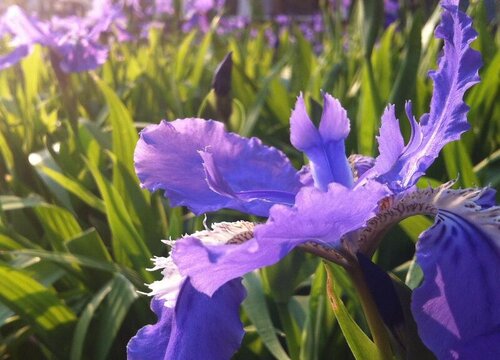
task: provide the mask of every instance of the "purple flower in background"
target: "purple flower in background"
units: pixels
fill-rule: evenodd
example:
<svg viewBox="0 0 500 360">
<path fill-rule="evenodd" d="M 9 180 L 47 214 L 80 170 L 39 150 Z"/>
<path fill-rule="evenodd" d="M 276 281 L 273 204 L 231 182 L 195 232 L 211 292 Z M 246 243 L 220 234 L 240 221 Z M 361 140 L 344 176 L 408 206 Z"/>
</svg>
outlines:
<svg viewBox="0 0 500 360">
<path fill-rule="evenodd" d="M 175 9 L 174 8 L 173 0 L 155 0 L 155 9 L 157 13 L 166 14 L 173 14 Z"/>
<path fill-rule="evenodd" d="M 209 13 L 220 13 L 223 9 L 225 0 L 188 0 L 184 2 L 184 12 L 185 22 L 183 25 L 183 31 L 189 31 L 195 28 L 199 29 L 204 32 L 208 31 L 210 23 L 209 18 Z"/>
<path fill-rule="evenodd" d="M 399 11 L 399 0 L 384 0 L 384 26 L 387 27 L 398 19 Z M 350 14 L 353 2 L 352 0 L 330 0 L 329 2 L 331 6 L 334 11 L 341 11 L 342 17 L 344 20 L 348 19 Z"/>
<path fill-rule="evenodd" d="M 384 0 L 384 15 L 385 13 L 384 27 L 387 27 L 393 23 L 398 19 L 399 13 L 399 1 L 397 0 Z"/>
<path fill-rule="evenodd" d="M 128 25 L 128 20 L 126 16 L 122 4 L 113 3 L 111 0 L 94 0 L 91 8 L 87 14 L 85 20 L 92 32 L 91 36 L 97 40 L 101 34 L 110 32 L 114 33 L 118 41 L 122 42 L 132 40 L 133 37 L 127 29 Z"/>
<path fill-rule="evenodd" d="M 430 110 L 417 122 L 408 103 L 406 108 L 412 131 L 409 141 L 405 145 L 392 104 L 385 109 L 378 139 L 380 155 L 374 159 L 361 156 L 345 157 L 345 140 L 350 130 L 347 114 L 338 101 L 324 93 L 323 111 L 318 129 L 308 117 L 303 97 L 299 96 L 290 120 L 292 145 L 307 156 L 309 163 L 298 172 L 281 151 L 264 145 L 256 138 L 247 139 L 226 131 L 221 123 L 199 119 L 186 119 L 152 125 L 143 130 L 135 152 L 135 167 L 142 186 L 152 191 L 163 189 L 173 206 L 185 205 L 196 214 L 227 208 L 269 218 L 265 223 L 256 225 L 245 222 L 215 224 L 212 228 L 172 242 L 171 258 L 155 258 L 155 269 L 163 269 L 164 280 L 150 284 L 153 309 L 159 318 L 158 323 L 141 329 L 128 345 L 129 357 L 167 358 L 172 345 L 180 353 L 194 350 L 184 347 L 196 340 L 196 346 L 206 350 L 206 359 L 228 359 L 236 349 L 242 326 L 237 319 L 237 309 L 244 296 L 239 279 L 246 273 L 277 262 L 297 246 L 346 266 L 358 253 L 371 257 L 388 228 L 409 216 L 423 214 L 436 217 L 435 224 L 420 236 L 415 255 L 424 275 L 424 282 L 413 293 L 412 311 L 422 340 L 441 359 L 500 358 L 500 298 L 496 289 L 500 272 L 500 207 L 495 206 L 492 189 L 451 190 L 451 182 L 434 189 L 417 189 L 415 184 L 430 166 L 445 144 L 458 139 L 468 128 L 466 116 L 468 108 L 463 101 L 464 92 L 479 80 L 480 55 L 469 47 L 476 36 L 469 18 L 459 10 L 457 1 L 444 0 L 442 21 L 436 30 L 436 36 L 444 40 L 444 50 L 436 70 L 429 74 L 435 83 Z M 214 318 L 227 330 L 226 341 L 216 349 L 211 347 Z M 196 312 L 198 328 L 194 329 L 185 316 L 188 311 Z M 184 302 L 196 304 L 194 310 L 188 310 Z M 222 315 L 221 307 L 231 308 Z"/>
<path fill-rule="evenodd" d="M 218 26 L 216 30 L 219 35 L 231 34 L 237 31 L 240 31 L 248 27 L 250 23 L 250 18 L 245 16 L 225 16 L 220 19 Z"/>
<path fill-rule="evenodd" d="M 11 36 L 11 46 L 15 49 L 0 58 L 0 70 L 12 66 L 28 55 L 35 44 L 39 44 L 50 49 L 53 62 L 62 72 L 78 72 L 95 69 L 100 66 L 106 61 L 108 54 L 108 49 L 96 41 L 95 34 L 87 28 L 86 24 L 78 17 L 63 18 L 54 18 L 49 22 L 43 22 L 25 14 L 22 9 L 16 6 L 10 6 L 1 20 L 3 31 Z"/>
</svg>

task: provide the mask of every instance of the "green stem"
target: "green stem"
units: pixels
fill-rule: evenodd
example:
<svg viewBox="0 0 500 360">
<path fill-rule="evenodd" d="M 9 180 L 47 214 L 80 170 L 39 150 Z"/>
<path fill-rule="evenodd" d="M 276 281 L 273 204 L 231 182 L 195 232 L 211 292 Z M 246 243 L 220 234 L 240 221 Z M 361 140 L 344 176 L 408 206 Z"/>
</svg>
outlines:
<svg viewBox="0 0 500 360">
<path fill-rule="evenodd" d="M 295 360 L 300 358 L 300 349 L 301 333 L 299 328 L 296 323 L 292 317 L 288 308 L 288 303 L 280 302 L 276 304 L 277 306 L 279 315 L 284 331 L 286 335 L 286 340 L 288 349 L 291 359 Z"/>
<path fill-rule="evenodd" d="M 370 330 L 375 344 L 381 353 L 383 359 L 392 359 L 393 357 L 388 334 L 382 319 L 368 287 L 366 283 L 365 278 L 358 264 L 356 263 L 346 269 L 358 294 Z"/>
</svg>

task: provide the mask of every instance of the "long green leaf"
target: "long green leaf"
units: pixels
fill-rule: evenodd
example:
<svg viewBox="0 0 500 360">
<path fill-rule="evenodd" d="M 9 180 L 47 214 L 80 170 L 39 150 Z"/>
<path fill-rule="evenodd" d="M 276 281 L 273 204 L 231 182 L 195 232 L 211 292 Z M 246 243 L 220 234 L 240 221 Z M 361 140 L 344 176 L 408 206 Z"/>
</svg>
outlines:
<svg viewBox="0 0 500 360">
<path fill-rule="evenodd" d="M 333 276 L 329 267 L 326 267 L 328 276 L 327 285 L 328 296 L 333 311 L 341 328 L 347 342 L 356 360 L 389 360 L 387 359 L 383 359 L 379 351 L 375 345 L 352 318 L 349 314 L 343 302 L 338 295 L 338 287 L 333 281 Z"/>
<path fill-rule="evenodd" d="M 117 189 L 110 184 L 94 164 L 87 162 L 89 168 L 95 180 L 103 198 L 106 206 L 106 212 L 108 215 L 108 220 L 112 235 L 112 244 L 115 258 L 122 264 L 127 264 L 129 259 L 136 270 L 143 276 L 146 281 L 153 281 L 152 274 L 144 270 L 150 266 L 150 261 L 151 255 L 139 233 L 134 226 L 129 214 Z"/>
<path fill-rule="evenodd" d="M 132 118 L 127 108 L 112 89 L 103 81 L 97 77 L 93 77 L 99 88 L 105 97 L 109 111 L 109 121 L 112 128 L 112 149 L 114 154 L 121 163 L 128 169 L 131 174 L 134 174 L 133 163 L 133 154 L 135 146 L 138 140 L 138 135 Z"/>
<path fill-rule="evenodd" d="M 443 151 L 446 169 L 449 178 L 458 178 L 459 184 L 463 187 L 470 187 L 479 186 L 479 180 L 474 172 L 472 163 L 463 143 L 458 141 L 447 144 L 444 148 Z"/>
<path fill-rule="evenodd" d="M 99 360 L 108 358 L 108 353 L 115 338 L 130 307 L 138 297 L 135 287 L 131 284 L 129 280 L 120 274 L 116 274 L 111 284 L 111 290 L 108 295 L 100 310 L 101 314 L 97 320 L 96 329 L 96 341 L 94 345 L 94 359 Z"/>
<path fill-rule="evenodd" d="M 111 273 L 123 273 L 137 288 L 144 288 L 144 281 L 137 273 L 130 269 L 112 262 L 97 260 L 93 258 L 81 255 L 74 255 L 65 253 L 61 253 L 42 250 L 16 250 L 5 252 L 5 253 L 13 255 L 21 255 L 33 258 L 41 258 L 41 259 L 65 265 L 77 265 Z"/>
<path fill-rule="evenodd" d="M 71 333 L 71 329 L 76 320 L 76 315 L 48 289 L 23 272 L 4 265 L 0 264 L 0 300 L 6 305 L 23 318 L 28 324 L 32 325 L 38 336 L 46 342 L 56 353 L 63 354 L 67 348 L 67 341 Z"/>
<path fill-rule="evenodd" d="M 102 200 L 96 196 L 77 181 L 72 179 L 64 174 L 54 170 L 47 167 L 40 167 L 40 170 L 61 186 L 84 202 L 88 205 L 99 211 L 103 213 L 105 212 L 105 206 Z"/>
<path fill-rule="evenodd" d="M 80 314 L 79 319 L 74 332 L 71 349 L 70 358 L 72 360 L 80 360 L 83 355 L 86 336 L 92 319 L 97 309 L 107 295 L 111 292 L 114 279 L 113 279 L 100 289 L 100 291 L 96 293 L 92 299 L 85 307 L 84 311 Z"/>
<path fill-rule="evenodd" d="M 248 291 L 248 295 L 243 304 L 244 311 L 255 326 L 267 349 L 279 360 L 291 360 L 282 347 L 279 341 L 268 310 L 262 286 L 259 279 L 255 273 L 249 273 L 244 278 L 243 283 Z"/>
</svg>

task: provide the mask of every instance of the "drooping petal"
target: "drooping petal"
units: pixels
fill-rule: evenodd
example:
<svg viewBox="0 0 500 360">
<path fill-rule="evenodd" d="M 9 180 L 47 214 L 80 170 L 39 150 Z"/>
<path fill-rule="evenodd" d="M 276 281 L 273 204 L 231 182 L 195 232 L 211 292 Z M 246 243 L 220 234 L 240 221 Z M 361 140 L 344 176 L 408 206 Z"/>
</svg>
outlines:
<svg viewBox="0 0 500 360">
<path fill-rule="evenodd" d="M 199 292 L 187 281 L 183 287 L 179 296 L 179 300 L 176 306 L 173 327 L 165 359 L 177 360 L 202 358 L 209 360 L 217 360 L 230 359 L 240 346 L 244 333 L 243 327 L 239 315 L 239 307 L 246 296 L 246 291 L 241 283 L 241 279 L 236 279 L 225 284 L 211 297 Z"/>
<path fill-rule="evenodd" d="M 148 325 L 140 330 L 135 337 L 131 339 L 127 347 L 128 360 L 149 359 L 163 359 L 168 360 L 195 359 L 201 358 L 211 360 L 230 359 L 239 347 L 244 334 L 243 327 L 239 317 L 239 307 L 246 295 L 245 290 L 241 283 L 241 279 L 236 279 L 224 285 L 210 297 L 197 291 L 187 279 L 184 283 L 179 294 L 178 300 L 174 309 L 164 306 L 163 301 L 155 297 L 151 305 L 158 317 L 158 322 L 153 325 Z"/>
<path fill-rule="evenodd" d="M 265 146 L 257 138 L 245 139 L 235 134 L 226 132 L 222 123 L 197 119 L 183 119 L 149 126 L 143 130 L 135 152 L 135 163 L 137 173 L 142 185 L 152 191 L 162 188 L 173 206 L 186 205 L 196 214 L 218 210 L 222 208 L 230 208 L 258 215 L 266 216 L 274 200 L 292 204 L 295 195 L 300 187 L 300 182 L 296 171 L 283 153 L 276 149 Z M 269 197 L 269 193 L 281 195 L 280 199 Z M 224 191 L 220 191 L 223 183 Z"/>
<path fill-rule="evenodd" d="M 310 168 L 316 187 L 326 192 L 329 183 L 335 182 L 351 188 L 353 184 L 352 174 L 345 153 L 345 146 L 344 141 L 350 131 L 349 122 L 346 112 L 341 106 L 339 102 L 330 95 L 325 93 L 324 96 L 324 105 L 319 130 L 314 125 L 307 114 L 303 98 L 301 94 L 298 98 L 290 119 L 291 135 L 291 142 L 294 147 L 304 152 L 310 160 Z"/>
<path fill-rule="evenodd" d="M 247 233 L 246 241 L 239 244 L 214 245 L 209 246 L 195 236 L 184 238 L 176 242 L 172 256 L 181 273 L 190 277 L 193 284 L 198 290 L 210 295 L 226 282 L 256 269 L 276 263 L 297 246 L 308 241 L 313 241 L 328 247 L 339 247 L 341 236 L 362 226 L 373 215 L 378 202 L 386 193 L 384 189 L 378 185 L 363 187 L 351 190 L 341 185 L 332 183 L 326 193 L 313 187 L 305 187 L 298 193 L 294 207 L 276 205 L 271 209 L 269 218 L 266 224 L 256 226 L 253 239 L 251 233 Z"/>
<path fill-rule="evenodd" d="M 16 64 L 30 53 L 30 46 L 26 45 L 21 45 L 16 48 L 9 53 L 2 56 L 0 56 L 0 70 L 2 70 L 12 66 Z"/>
<path fill-rule="evenodd" d="M 413 291 L 412 309 L 422 340 L 440 359 L 466 359 L 477 358 L 492 360 L 500 358 L 500 298 L 499 294 L 500 264 L 500 207 L 493 206 L 485 207 L 480 201 L 489 195 L 486 190 L 454 190 L 445 189 L 436 195 L 435 204 L 438 209 L 435 225 L 421 235 L 417 248 L 417 260 L 424 274 L 424 280 L 421 286 Z"/>
<path fill-rule="evenodd" d="M 395 160 L 392 156 L 388 158 L 381 153 L 377 161 L 385 165 L 381 168 L 387 172 L 378 172 L 374 168 L 367 176 L 375 177 L 391 186 L 393 190 L 401 191 L 414 185 L 438 156 L 440 151 L 447 143 L 459 139 L 461 134 L 470 128 L 466 116 L 468 108 L 463 99 L 465 91 L 479 81 L 478 71 L 481 65 L 481 58 L 479 53 L 470 47 L 470 43 L 476 38 L 477 34 L 472 27 L 472 20 L 458 8 L 458 0 L 446 0 L 442 2 L 443 10 L 442 21 L 436 29 L 436 37 L 444 39 L 444 51 L 439 60 L 438 70 L 430 72 L 430 76 L 434 82 L 434 90 L 431 102 L 430 112 L 422 116 L 420 123 L 416 123 L 411 115 L 409 115 L 412 128 L 412 136 L 408 144 Z M 394 140 L 388 136 L 381 134 L 379 141 L 380 146 Z M 392 164 L 387 160 L 392 160 Z"/>
<path fill-rule="evenodd" d="M 153 298 L 151 302 L 151 309 L 156 315 L 158 319 L 156 323 L 152 325 L 147 325 L 140 329 L 135 336 L 131 339 L 127 345 L 127 360 L 133 360 L 156 359 L 165 359 L 166 352 L 171 333 L 174 314 L 174 309 L 164 306 L 164 301 L 158 298 Z"/>
</svg>

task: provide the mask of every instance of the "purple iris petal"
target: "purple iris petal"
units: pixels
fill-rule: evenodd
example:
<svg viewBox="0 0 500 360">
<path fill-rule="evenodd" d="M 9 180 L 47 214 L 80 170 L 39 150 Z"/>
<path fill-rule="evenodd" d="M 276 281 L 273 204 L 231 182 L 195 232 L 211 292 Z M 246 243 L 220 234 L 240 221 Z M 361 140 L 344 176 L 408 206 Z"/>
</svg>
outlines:
<svg viewBox="0 0 500 360">
<path fill-rule="evenodd" d="M 10 67 L 16 64 L 25 57 L 30 54 L 33 43 L 49 44 L 53 43 L 46 37 L 46 28 L 43 23 L 33 18 L 27 16 L 20 7 L 14 5 L 9 7 L 0 20 L 1 36 L 8 34 L 12 36 L 10 43 L 13 48 L 10 52 L 0 57 L 0 70 Z"/>
<path fill-rule="evenodd" d="M 195 290 L 188 280 L 183 284 L 175 309 L 164 306 L 163 301 L 156 298 L 151 301 L 151 307 L 158 317 L 158 322 L 153 325 L 148 325 L 141 329 L 130 341 L 127 347 L 128 360 L 149 359 L 166 359 L 170 360 L 193 359 L 221 360 L 230 359 L 239 347 L 244 334 L 243 326 L 239 318 L 239 307 L 246 295 L 245 290 L 241 283 L 241 279 L 236 279 L 221 287 L 211 298 Z"/>
<path fill-rule="evenodd" d="M 298 245 L 308 241 L 314 241 L 329 247 L 337 247 L 341 236 L 362 226 L 373 215 L 378 202 L 386 193 L 382 186 L 374 183 L 352 190 L 333 182 L 326 193 L 313 187 L 305 187 L 297 194 L 295 206 L 276 205 L 271 209 L 268 222 L 255 228 L 254 238 L 240 244 L 217 245 L 215 246 L 205 245 L 195 237 L 187 237 L 176 242 L 172 256 L 182 275 L 189 276 L 194 287 L 200 291 L 210 295 L 226 282 L 256 269 L 276 263 Z"/>
<path fill-rule="evenodd" d="M 153 325 L 147 325 L 140 329 L 136 335 L 130 340 L 127 346 L 127 356 L 128 360 L 152 359 L 165 359 L 165 356 L 171 334 L 174 315 L 174 309 L 164 306 L 164 301 L 155 297 L 151 302 L 151 310 L 156 314 L 158 321 Z"/>
<path fill-rule="evenodd" d="M 395 190 L 407 189 L 416 183 L 418 179 L 433 162 L 438 155 L 440 150 L 449 142 L 459 139 L 461 134 L 469 128 L 466 117 L 468 107 L 463 101 L 463 97 L 466 90 L 479 81 L 478 70 L 481 65 L 480 53 L 470 48 L 470 44 L 476 37 L 476 33 L 471 25 L 472 21 L 469 17 L 458 9 L 458 1 L 454 0 L 442 1 L 443 10 L 442 21 L 435 31 L 436 37 L 444 39 L 444 52 L 439 61 L 438 70 L 430 72 L 430 76 L 433 80 L 435 88 L 431 101 L 430 113 L 422 116 L 420 123 L 416 123 L 410 114 L 410 120 L 412 127 L 412 137 L 397 159 L 393 159 L 393 153 L 380 154 L 377 162 L 384 165 L 384 169 L 390 166 L 390 170 L 384 173 L 376 172 L 374 168 L 370 176 L 378 176 L 380 180 L 388 184 Z M 379 136 L 379 143 L 381 147 L 393 141 L 393 130 Z"/>
<path fill-rule="evenodd" d="M 106 47 L 99 45 L 92 41 L 85 39 L 81 39 L 77 42 L 73 44 L 67 43 L 57 48 L 60 58 L 59 67 L 65 72 L 80 72 L 94 69 L 100 66 L 106 62 L 108 54 L 108 50 Z"/>
<path fill-rule="evenodd" d="M 122 4 L 114 4 L 110 1 L 94 0 L 91 10 L 87 14 L 86 21 L 91 29 L 89 32 L 88 37 L 96 42 L 102 34 L 110 31 L 114 33 L 119 42 L 126 41 L 130 41 L 133 37 L 126 29 L 128 25 L 126 16 Z"/>
<path fill-rule="evenodd" d="M 380 131 L 380 135 L 377 137 L 379 144 L 379 151 L 380 155 L 376 158 L 375 164 L 373 169 L 379 174 L 383 174 L 389 171 L 395 162 L 396 162 L 403 151 L 404 147 L 404 140 L 400 128 L 398 119 L 396 118 L 394 105 L 389 105 L 386 109 L 382 116 Z M 386 140 L 390 138 L 390 141 Z"/>
<path fill-rule="evenodd" d="M 135 163 L 137 173 L 142 185 L 152 191 L 164 189 L 173 206 L 186 205 L 196 214 L 228 208 L 265 216 L 274 202 L 293 203 L 294 197 L 301 185 L 297 173 L 284 154 L 273 148 L 265 146 L 257 138 L 245 139 L 235 134 L 226 132 L 222 123 L 197 119 L 182 119 L 170 123 L 165 121 L 157 125 L 152 125 L 143 130 L 135 152 Z"/>
<path fill-rule="evenodd" d="M 155 8 L 158 13 L 173 14 L 175 9 L 174 10 L 174 5 L 173 0 L 155 0 Z"/>
<path fill-rule="evenodd" d="M 44 23 L 34 18 L 27 16 L 19 6 L 11 5 L 7 10 L 1 20 L 5 31 L 13 35 L 12 44 L 15 46 L 32 44 L 35 43 L 39 43 L 43 45 L 49 46 L 53 44 L 48 34 L 47 24 Z"/>
<path fill-rule="evenodd" d="M 500 207 L 483 208 L 480 200 L 492 193 L 485 191 L 477 200 L 480 204 L 466 201 L 459 207 L 459 197 L 450 197 L 450 201 L 442 201 L 434 226 L 421 235 L 417 248 L 417 260 L 424 274 L 424 283 L 414 291 L 412 309 L 422 340 L 440 359 L 471 359 L 479 357 L 486 360 L 500 359 L 500 298 L 498 290 L 500 275 L 500 231 L 497 224 L 500 219 Z M 447 190 L 451 194 L 460 191 Z"/>
<path fill-rule="evenodd" d="M 30 47 L 26 45 L 22 45 L 20 46 L 19 46 L 9 53 L 0 57 L 0 70 L 13 66 L 30 53 Z"/>
<path fill-rule="evenodd" d="M 478 205 L 482 207 L 480 208 L 488 208 L 496 205 L 496 190 L 491 188 L 487 188 L 475 202 Z"/>
<path fill-rule="evenodd" d="M 371 157 L 357 154 L 354 154 L 349 156 L 348 160 L 352 167 L 355 178 L 359 178 L 360 177 L 366 172 L 373 167 L 375 163 L 375 159 Z"/>
<path fill-rule="evenodd" d="M 384 0 L 384 12 L 385 18 L 384 23 L 384 27 L 388 27 L 390 25 L 398 19 L 399 11 L 399 1 L 397 0 Z"/>
<path fill-rule="evenodd" d="M 290 119 L 291 133 L 291 142 L 295 148 L 304 152 L 310 160 L 310 165 L 312 174 L 316 187 L 325 191 L 330 183 L 336 182 L 348 187 L 352 187 L 353 183 L 352 173 L 345 154 L 345 146 L 344 141 L 348 134 L 350 129 L 349 121 L 346 112 L 341 106 L 339 102 L 330 95 L 325 93 L 324 96 L 324 106 L 319 129 L 316 128 L 307 114 L 302 94 L 298 98 Z"/>
<path fill-rule="evenodd" d="M 2 19 L 2 27 L 13 36 L 12 44 L 15 48 L 12 52 L 0 60 L 1 68 L 13 65 L 27 54 L 28 49 L 35 44 L 40 44 L 47 47 L 51 50 L 53 57 L 57 61 L 53 64 L 59 67 L 63 72 L 79 72 L 97 68 L 107 60 L 108 49 L 95 41 L 98 36 L 96 32 L 90 31 L 85 21 L 78 17 L 54 18 L 49 22 L 42 22 L 25 14 L 22 9 L 11 5 Z"/>
</svg>

